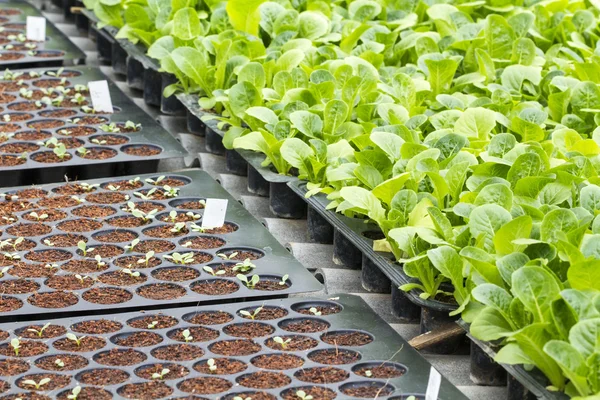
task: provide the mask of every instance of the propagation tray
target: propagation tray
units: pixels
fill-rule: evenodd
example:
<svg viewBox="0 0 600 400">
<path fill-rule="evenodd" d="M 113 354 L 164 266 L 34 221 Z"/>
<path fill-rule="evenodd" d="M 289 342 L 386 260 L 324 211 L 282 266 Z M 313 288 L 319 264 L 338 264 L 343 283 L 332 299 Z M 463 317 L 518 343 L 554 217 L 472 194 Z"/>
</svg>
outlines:
<svg viewBox="0 0 600 400">
<path fill-rule="evenodd" d="M 159 174 L 145 175 L 135 181 L 136 176 L 88 181 L 91 187 L 78 183 L 10 188 L 5 190 L 5 200 L 0 203 L 0 208 L 5 214 L 1 221 L 3 251 L 0 266 L 4 268 L 0 282 L 0 321 L 32 319 L 52 313 L 86 314 L 136 308 L 171 307 L 189 304 L 230 301 L 256 297 L 284 297 L 292 293 L 316 291 L 322 286 L 266 229 L 205 172 L 196 170 L 167 174 L 164 180 L 155 184 L 146 182 L 147 177 L 157 181 Z M 199 201 L 208 198 L 228 199 L 225 227 L 205 230 L 194 229 L 193 224 L 201 225 L 203 206 Z M 259 284 L 251 290 L 237 278 L 236 274 L 245 274 L 249 280 L 256 274 L 260 276 Z M 247 257 L 259 257 L 251 261 L 256 269 L 234 269 L 235 263 L 244 262 Z M 163 257 L 193 252 L 193 260 L 188 263 Z M 76 247 L 81 240 L 87 241 L 86 250 Z M 135 238 L 141 241 L 132 249 L 128 249 Z M 20 237 L 26 239 L 18 245 L 14 242 Z M 130 203 L 138 210 L 135 216 Z M 221 269 L 226 270 L 225 275 L 216 272 Z M 154 218 L 148 216 L 155 208 Z M 207 265 L 214 270 L 205 271 Z"/>
<path fill-rule="evenodd" d="M 258 400 L 282 398 L 297 400 L 296 392 L 301 389 L 316 399 L 343 399 L 356 398 L 343 392 L 349 388 L 368 390 L 362 397 L 401 400 L 412 394 L 423 400 L 431 365 L 377 315 L 360 297 L 343 294 L 328 299 L 312 298 L 295 298 L 257 302 L 170 309 L 163 314 L 151 312 L 52 320 L 40 334 L 40 330 L 46 322 L 5 324 L 1 326 L 0 372 L 4 375 L 1 388 L 15 397 L 35 388 L 27 379 L 38 383 L 44 378 L 51 378 L 35 392 L 52 395 L 64 400 L 77 385 L 81 388 L 80 397 L 102 400 L 107 399 L 140 398 L 142 392 L 156 394 L 150 398 L 189 399 L 190 394 L 198 395 L 197 399 L 232 399 L 236 396 Z M 443 377 L 439 400 L 464 400 L 468 399 Z M 19 337 L 17 357 L 11 341 Z M 112 379 L 102 382 L 105 374 L 112 371 Z M 211 371 L 208 362 L 212 358 L 215 368 Z M 283 346 L 273 338 L 281 338 Z M 6 380 L 9 369 L 12 376 Z"/>
<path fill-rule="evenodd" d="M 85 54 L 48 20 L 46 22 L 46 43 L 30 42 L 25 40 L 26 28 L 25 24 L 27 16 L 42 16 L 41 12 L 33 5 L 25 1 L 12 1 L 0 0 L 0 25 L 4 28 L 0 35 L 0 65 L 4 68 L 8 66 L 17 67 L 23 67 L 27 65 L 36 66 L 55 66 L 79 64 L 85 62 Z M 23 46 L 29 42 L 37 47 L 30 49 Z M 11 45 L 20 47 L 12 49 L 6 47 Z M 10 54 L 15 54 L 12 59 L 6 57 Z"/>
<path fill-rule="evenodd" d="M 0 147 L 5 161 L 19 164 L 12 166 L 0 166 L 0 186 L 11 186 L 62 181 L 65 174 L 72 179 L 87 179 L 111 176 L 155 172 L 160 159 L 182 157 L 188 154 L 178 141 L 135 104 L 109 80 L 109 87 L 115 114 L 84 113 L 82 106 L 91 107 L 87 91 L 76 92 L 77 85 L 84 88 L 89 81 L 108 80 L 98 68 L 84 67 L 69 67 L 58 77 L 50 76 L 47 69 L 31 69 L 12 71 L 12 75 L 22 73 L 17 78 L 0 80 L 0 86 L 4 88 L 0 118 L 0 128 L 5 135 Z M 42 151 L 53 151 L 43 144 L 52 138 L 66 140 L 70 158 L 61 162 L 49 163 L 35 162 L 32 158 Z M 107 156 L 103 159 L 84 158 L 75 150 L 81 146 L 91 151 L 101 151 Z M 56 98 L 64 97 L 63 101 L 55 106 L 44 103 L 41 96 Z M 26 146 L 27 154 L 20 158 L 23 153 L 15 153 L 14 146 L 17 142 Z M 71 88 L 67 95 L 57 91 L 56 86 Z M 135 128 L 124 128 L 127 121 L 142 125 Z M 103 144 L 103 138 L 96 143 L 91 140 L 98 140 L 100 135 L 111 140 Z M 147 149 L 137 155 L 125 152 Z M 117 130 L 108 127 L 113 123 L 121 127 Z M 28 99 L 26 91 L 32 91 L 34 96 Z M 43 93 L 44 87 L 49 88 L 53 93 Z M 80 95 L 81 102 L 70 101 Z M 55 74 L 60 70 L 53 69 L 51 73 Z M 74 132 L 77 127 L 83 131 Z M 33 73 L 39 77 L 29 75 Z M 8 145 L 8 150 L 3 150 Z"/>
</svg>

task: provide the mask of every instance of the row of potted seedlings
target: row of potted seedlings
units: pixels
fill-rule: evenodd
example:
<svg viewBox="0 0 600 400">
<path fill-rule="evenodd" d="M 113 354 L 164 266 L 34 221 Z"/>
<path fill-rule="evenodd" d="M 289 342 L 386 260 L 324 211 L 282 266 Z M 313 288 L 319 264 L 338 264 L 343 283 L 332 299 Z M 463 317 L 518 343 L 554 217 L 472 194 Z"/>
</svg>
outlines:
<svg viewBox="0 0 600 400">
<path fill-rule="evenodd" d="M 47 313 L 87 313 L 91 310 L 164 306 L 269 296 L 283 296 L 293 293 L 315 291 L 321 287 L 317 280 L 280 245 L 258 221 L 254 218 L 207 174 L 201 171 L 190 171 L 168 176 L 150 175 L 7 189 L 0 204 L 1 219 L 0 256 L 1 273 L 0 284 L 0 319 L 8 320 Z M 229 199 L 224 225 L 220 227 L 201 227 L 206 198 Z"/>
<path fill-rule="evenodd" d="M 403 400 L 423 400 L 428 384 L 429 364 L 390 327 L 377 317 L 362 299 L 347 294 L 327 299 L 290 299 L 226 305 L 174 309 L 164 314 L 152 311 L 55 320 L 47 322 L 16 323 L 4 325 L 0 333 L 0 392 L 11 394 L 0 399 L 79 399 L 182 399 L 273 400 L 279 398 L 289 400 L 368 398 Z M 445 400 L 463 400 L 467 397 L 443 378 L 439 398 Z"/>
<path fill-rule="evenodd" d="M 86 67 L 70 67 L 66 69 L 32 69 L 11 71 L 6 70 L 0 80 L 0 175 L 4 186 L 54 182 L 62 180 L 65 175 L 75 179 L 90 179 L 102 177 L 155 172 L 160 159 L 184 156 L 185 151 L 176 140 L 130 100 L 114 85 L 110 85 L 114 114 L 96 112 L 93 108 L 86 82 L 107 79 L 98 69 Z"/>
<path fill-rule="evenodd" d="M 52 67 L 66 65 L 82 64 L 85 60 L 85 54 L 74 44 L 70 41 L 68 37 L 54 26 L 50 21 L 46 21 L 46 42 L 28 40 L 26 34 L 26 16 L 41 17 L 41 12 L 30 3 L 23 1 L 7 1 L 0 4 L 0 63 L 4 66 L 9 66 L 13 68 L 20 68 L 36 66 L 41 67 Z"/>
</svg>

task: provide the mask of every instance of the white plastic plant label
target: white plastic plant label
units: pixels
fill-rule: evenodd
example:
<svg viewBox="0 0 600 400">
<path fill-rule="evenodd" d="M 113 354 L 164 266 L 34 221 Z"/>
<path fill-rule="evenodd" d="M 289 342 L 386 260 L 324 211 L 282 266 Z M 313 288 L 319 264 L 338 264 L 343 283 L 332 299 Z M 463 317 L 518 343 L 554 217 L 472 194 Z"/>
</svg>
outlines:
<svg viewBox="0 0 600 400">
<path fill-rule="evenodd" d="M 441 384 L 442 378 L 440 373 L 432 366 L 430 370 L 429 380 L 428 381 L 428 385 L 426 393 L 425 400 L 437 400 Z"/>
<path fill-rule="evenodd" d="M 95 111 L 100 112 L 113 113 L 113 109 L 108 83 L 105 79 L 101 81 L 91 81 L 88 83 L 88 87 L 90 94 L 92 105 Z"/>
<path fill-rule="evenodd" d="M 44 42 L 46 39 L 46 19 L 43 17 L 28 16 L 26 20 L 26 36 L 27 40 Z"/>
<path fill-rule="evenodd" d="M 204 228 L 217 228 L 223 226 L 225 219 L 225 215 L 227 210 L 228 200 L 226 199 L 206 199 L 206 204 L 203 215 L 201 227 Z"/>
</svg>

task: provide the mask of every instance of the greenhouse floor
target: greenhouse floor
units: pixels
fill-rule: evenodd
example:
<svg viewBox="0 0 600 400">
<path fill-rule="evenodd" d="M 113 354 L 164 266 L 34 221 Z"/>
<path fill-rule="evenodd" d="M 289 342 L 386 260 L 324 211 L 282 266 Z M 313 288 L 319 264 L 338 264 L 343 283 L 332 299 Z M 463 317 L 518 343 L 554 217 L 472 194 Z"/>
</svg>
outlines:
<svg viewBox="0 0 600 400">
<path fill-rule="evenodd" d="M 246 177 L 237 176 L 227 173 L 225 166 L 225 158 L 208 153 L 204 149 L 204 138 L 187 133 L 185 118 L 161 115 L 159 109 L 145 105 L 141 92 L 132 91 L 125 82 L 123 76 L 115 75 L 111 66 L 104 66 L 99 62 L 95 44 L 79 32 L 72 21 L 66 21 L 61 13 L 48 10 L 44 14 L 77 45 L 87 54 L 87 66 L 97 66 L 141 107 L 158 121 L 172 134 L 177 137 L 190 154 L 186 159 L 161 160 L 158 171 L 167 172 L 199 167 L 206 171 L 247 208 L 247 210 L 265 225 L 281 244 L 287 247 L 300 262 L 315 274 L 325 285 L 324 293 L 315 293 L 324 296 L 337 293 L 347 293 L 361 296 L 373 309 L 401 335 L 408 340 L 419 334 L 419 324 L 403 324 L 391 314 L 391 295 L 367 293 L 361 286 L 360 271 L 346 268 L 332 262 L 333 245 L 311 243 L 308 238 L 306 220 L 289 220 L 276 218 L 269 209 L 269 203 L 267 198 L 255 196 L 247 191 Z M 443 355 L 423 354 L 428 361 L 471 399 L 501 400 L 506 398 L 506 387 L 489 387 L 477 386 L 469 379 L 469 355 Z"/>
</svg>

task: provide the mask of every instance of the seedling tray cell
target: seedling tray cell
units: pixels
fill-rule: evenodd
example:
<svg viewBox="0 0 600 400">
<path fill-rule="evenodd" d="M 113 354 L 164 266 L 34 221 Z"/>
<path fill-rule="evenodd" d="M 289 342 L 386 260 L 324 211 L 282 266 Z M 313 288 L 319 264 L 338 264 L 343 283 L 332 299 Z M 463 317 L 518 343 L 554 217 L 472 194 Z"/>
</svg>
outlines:
<svg viewBox="0 0 600 400">
<path fill-rule="evenodd" d="M 41 314 L 86 314 L 110 310 L 162 307 L 269 297 L 284 297 L 292 293 L 316 291 L 322 286 L 266 229 L 205 172 L 194 170 L 168 175 L 157 183 L 158 174 L 107 179 L 88 181 L 89 186 L 76 183 L 6 189 L 0 208 L 3 212 L 0 261 L 0 267 L 3 271 L 0 280 L 0 320 L 35 319 Z M 202 201 L 207 198 L 229 199 L 225 227 L 205 230 L 198 229 L 201 224 L 203 211 Z M 259 275 L 259 283 L 249 289 L 237 274 L 245 275 L 250 282 L 253 275 Z M 247 260 L 251 265 L 247 267 L 235 266 Z M 85 248 L 77 247 L 80 241 L 86 242 Z"/>
<path fill-rule="evenodd" d="M 236 396 L 254 399 L 300 399 L 295 392 L 302 390 L 315 399 L 349 399 L 354 398 L 405 399 L 410 393 L 423 400 L 431 365 L 414 350 L 359 297 L 340 295 L 329 299 L 309 298 L 170 309 L 161 314 L 157 312 L 133 313 L 56 320 L 33 323 L 14 323 L 1 326 L 3 336 L 0 346 L 0 371 L 11 371 L 11 376 L 1 376 L 6 394 L 21 395 L 36 387 L 28 379 L 38 384 L 44 378 L 50 378 L 35 391 L 41 395 L 50 394 L 61 400 L 71 393 L 75 387 L 80 386 L 81 397 L 99 399 L 165 398 L 172 399 L 186 398 L 231 400 Z M 467 400 L 463 394 L 443 377 L 439 400 Z M 17 356 L 11 341 L 17 338 L 19 347 Z M 363 396 L 355 397 L 353 390 L 363 391 Z M 313 306 L 321 315 L 310 313 Z M 51 323 L 39 334 L 46 322 Z"/>
<path fill-rule="evenodd" d="M 133 102 L 109 80 L 109 87 L 115 113 L 111 114 L 85 112 L 84 108 L 92 105 L 85 87 L 89 81 L 108 80 L 99 69 L 88 67 L 67 67 L 59 77 L 55 76 L 59 70 L 32 69 L 12 71 L 12 79 L 1 80 L 2 92 L 0 108 L 0 180 L 2 186 L 14 186 L 32 183 L 44 183 L 62 181 L 65 175 L 72 179 L 85 179 L 154 172 L 160 159 L 182 157 L 188 154 L 179 142 Z M 53 139 L 66 145 L 66 153 L 62 159 L 53 153 Z M 80 146 L 88 150 L 90 154 L 84 154 L 77 150 Z M 127 120 L 141 126 L 126 127 Z M 60 93 L 60 86 L 69 89 L 69 93 Z M 54 100 L 52 104 L 45 103 L 43 97 Z"/>
<path fill-rule="evenodd" d="M 26 30 L 26 16 L 42 16 L 41 12 L 33 5 L 25 1 L 0 1 L 0 26 L 4 29 L 0 34 L 0 64 L 4 68 L 8 67 L 15 68 L 22 68 L 26 66 L 50 66 L 71 65 L 83 63 L 86 55 L 47 19 L 46 23 L 46 42 L 33 42 L 25 40 Z"/>
</svg>

